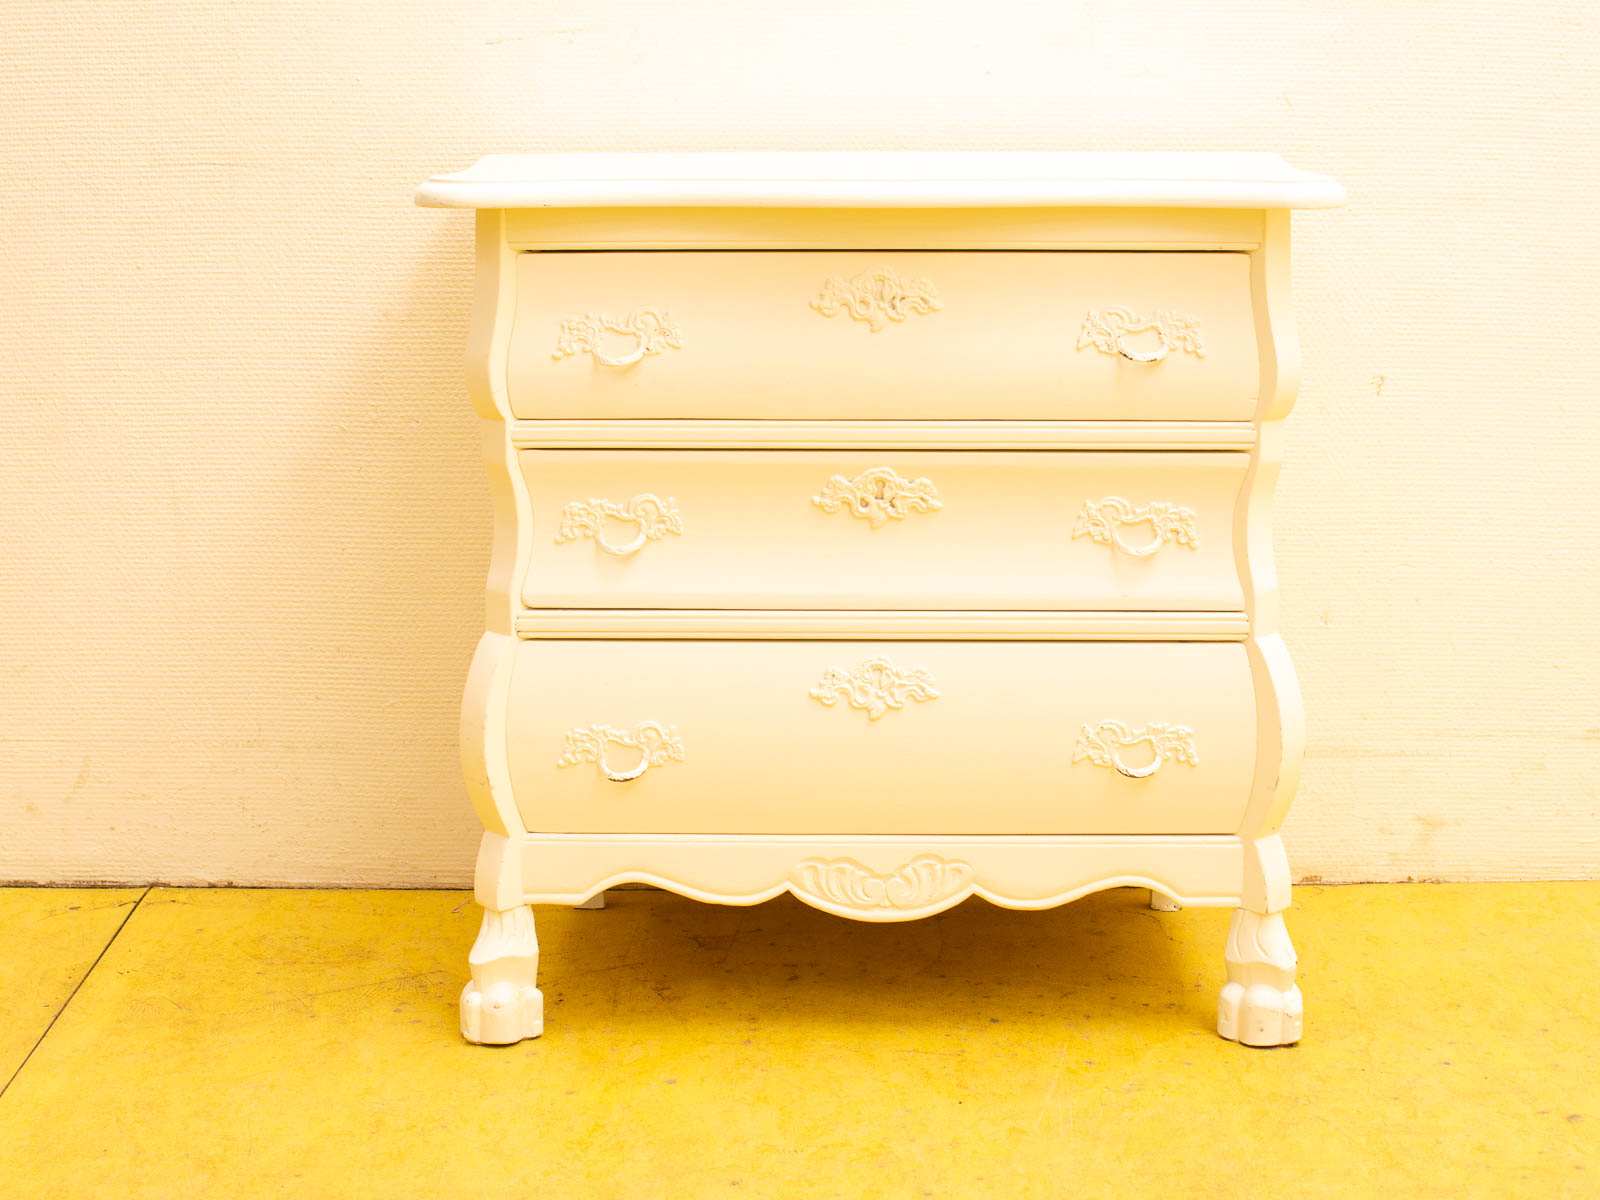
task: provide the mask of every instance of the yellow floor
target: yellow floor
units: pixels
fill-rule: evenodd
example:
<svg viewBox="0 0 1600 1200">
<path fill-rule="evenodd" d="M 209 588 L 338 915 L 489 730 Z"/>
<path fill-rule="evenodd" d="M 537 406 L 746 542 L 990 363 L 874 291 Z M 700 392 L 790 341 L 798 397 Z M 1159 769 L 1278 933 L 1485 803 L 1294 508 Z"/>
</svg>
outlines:
<svg viewBox="0 0 1600 1200">
<path fill-rule="evenodd" d="M 1306 1040 L 1296 1048 L 1253 1052 L 1218 1039 L 1212 1030 L 1226 912 L 1150 913 L 1140 892 L 1117 890 L 1048 913 L 1010 913 L 974 900 L 936 919 L 901 925 L 849 924 L 785 898 L 751 909 L 718 908 L 647 890 L 614 892 L 604 912 L 539 909 L 548 1034 L 511 1049 L 468 1047 L 455 1035 L 455 1003 L 478 916 L 464 893 L 151 889 L 117 932 L 137 892 L 0 891 L 0 980 L 8 994 L 4 1080 L 49 1027 L 0 1099 L 0 1195 L 24 1197 L 750 1197 L 1600 1197 L 1599 883 L 1298 888 L 1291 918 L 1307 1005 Z"/>
<path fill-rule="evenodd" d="M 144 889 L 0 889 L 0 1090 L 18 1070 L 133 908 Z M 5 1162 L 0 1142 L 0 1163 Z"/>
</svg>

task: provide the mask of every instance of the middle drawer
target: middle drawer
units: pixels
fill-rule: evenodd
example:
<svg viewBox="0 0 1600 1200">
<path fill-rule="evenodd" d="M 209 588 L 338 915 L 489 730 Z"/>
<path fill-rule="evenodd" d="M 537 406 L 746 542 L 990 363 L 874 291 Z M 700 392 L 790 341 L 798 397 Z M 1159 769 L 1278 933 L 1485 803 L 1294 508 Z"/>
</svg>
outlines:
<svg viewBox="0 0 1600 1200">
<path fill-rule="evenodd" d="M 528 607 L 980 610 L 1241 611 L 1243 600 L 1232 527 L 1250 456 L 1236 452 L 988 452 L 572 450 L 523 450 L 519 452 L 531 503 L 532 554 L 522 596 Z"/>
</svg>

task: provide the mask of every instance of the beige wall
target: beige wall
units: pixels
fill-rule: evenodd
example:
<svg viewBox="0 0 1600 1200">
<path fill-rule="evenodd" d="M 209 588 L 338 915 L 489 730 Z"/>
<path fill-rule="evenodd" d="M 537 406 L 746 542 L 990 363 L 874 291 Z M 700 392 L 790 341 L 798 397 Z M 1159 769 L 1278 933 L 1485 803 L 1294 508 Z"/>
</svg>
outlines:
<svg viewBox="0 0 1600 1200">
<path fill-rule="evenodd" d="M 1311 733 L 1303 788 L 1285 833 L 1300 875 L 1336 879 L 1567 877 L 1600 873 L 1600 556 L 1594 551 L 1600 502 L 1600 238 L 1596 234 L 1599 25 L 1593 4 L 1196 3 L 621 3 L 6 3 L 0 7 L 0 514 L 0 879 L 467 884 L 477 838 L 454 750 L 458 697 L 480 620 L 490 504 L 460 375 L 469 283 L 469 217 L 411 207 L 416 181 L 489 152 L 554 149 L 1006 147 L 1267 149 L 1344 182 L 1349 208 L 1298 217 L 1296 266 L 1306 382 L 1291 431 L 1278 532 L 1288 638 L 1301 670 Z"/>
</svg>

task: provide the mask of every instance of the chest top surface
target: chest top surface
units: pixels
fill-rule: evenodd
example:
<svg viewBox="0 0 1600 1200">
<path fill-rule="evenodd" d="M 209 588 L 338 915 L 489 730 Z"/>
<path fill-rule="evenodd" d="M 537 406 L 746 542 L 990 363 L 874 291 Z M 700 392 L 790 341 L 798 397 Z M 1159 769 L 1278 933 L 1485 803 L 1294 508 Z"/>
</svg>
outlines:
<svg viewBox="0 0 1600 1200">
<path fill-rule="evenodd" d="M 990 151 L 569 153 L 487 156 L 463 171 L 431 177 L 416 190 L 416 203 L 428 207 L 481 208 L 586 208 L 624 206 L 843 207 L 1117 206 L 1219 208 L 1324 208 L 1343 203 L 1343 189 L 1329 177 L 1296 170 L 1277 155 L 1262 153 Z"/>
</svg>

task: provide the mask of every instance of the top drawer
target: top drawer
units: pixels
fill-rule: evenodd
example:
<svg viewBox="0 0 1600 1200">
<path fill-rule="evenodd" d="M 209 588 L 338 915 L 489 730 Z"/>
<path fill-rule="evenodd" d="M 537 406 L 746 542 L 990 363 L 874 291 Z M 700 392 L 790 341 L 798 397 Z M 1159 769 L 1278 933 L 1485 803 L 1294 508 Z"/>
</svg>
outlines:
<svg viewBox="0 0 1600 1200">
<path fill-rule="evenodd" d="M 508 373 L 510 408 L 518 418 L 924 419 L 1092 420 L 1248 420 L 1255 414 L 1258 372 L 1247 254 L 1229 252 L 530 252 L 519 255 Z"/>
</svg>

